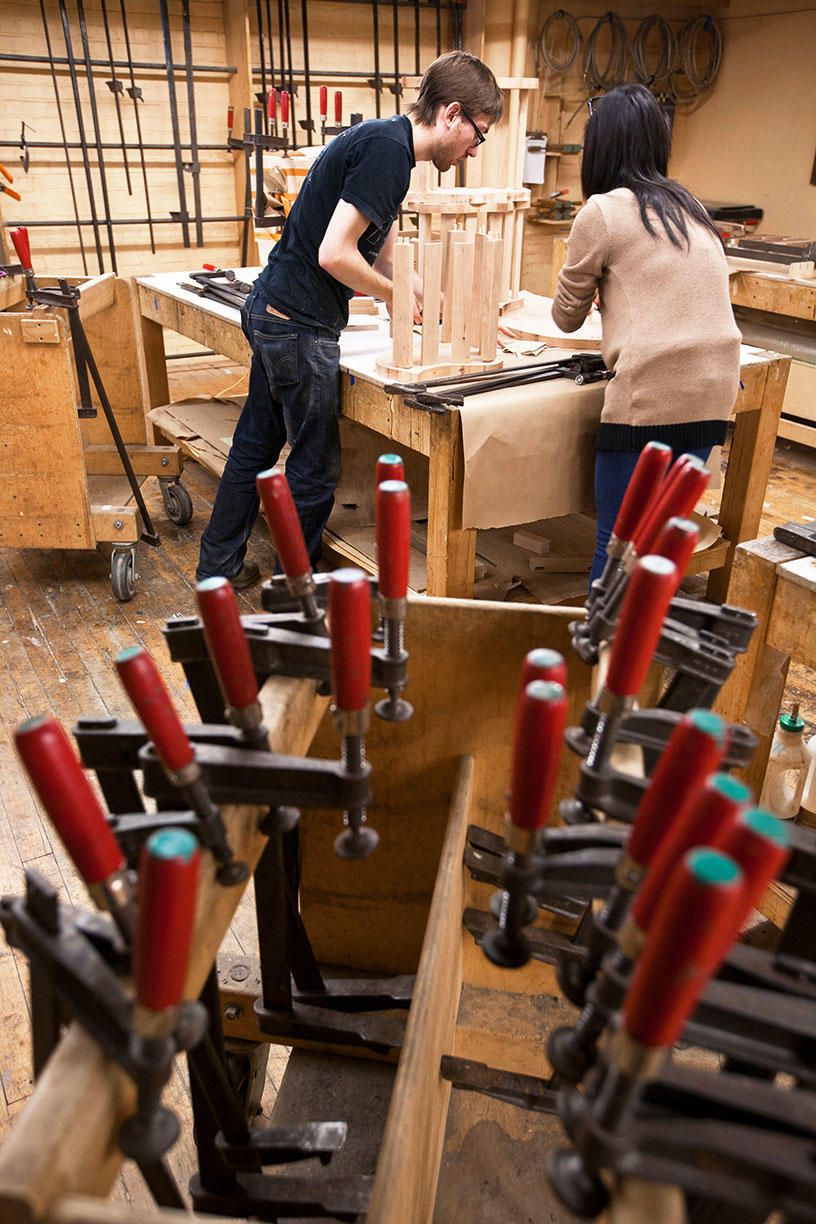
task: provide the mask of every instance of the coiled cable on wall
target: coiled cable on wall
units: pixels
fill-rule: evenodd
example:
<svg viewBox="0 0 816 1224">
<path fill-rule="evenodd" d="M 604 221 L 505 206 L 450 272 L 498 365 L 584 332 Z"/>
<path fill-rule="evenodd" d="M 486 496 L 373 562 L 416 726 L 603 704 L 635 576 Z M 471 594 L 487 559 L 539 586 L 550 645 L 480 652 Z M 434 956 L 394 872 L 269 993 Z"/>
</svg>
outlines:
<svg viewBox="0 0 816 1224">
<path fill-rule="evenodd" d="M 635 79 L 644 85 L 651 86 L 656 82 L 668 77 L 676 70 L 678 54 L 678 41 L 668 21 L 662 15 L 652 14 L 642 20 L 631 42 L 631 50 Z M 659 33 L 659 49 L 657 61 L 651 69 L 647 65 L 647 45 L 649 37 L 654 29 Z"/>
<path fill-rule="evenodd" d="M 608 90 L 626 82 L 628 62 L 631 57 L 631 44 L 623 22 L 618 15 L 610 11 L 600 18 L 588 36 L 585 44 L 583 62 L 583 75 L 591 89 L 601 89 Z M 596 58 L 596 46 L 599 36 L 607 26 L 609 30 L 610 44 L 607 60 L 602 70 Z"/>
<path fill-rule="evenodd" d="M 556 9 L 546 20 L 540 34 L 536 49 L 550 70 L 559 74 L 566 73 L 575 61 L 579 52 L 581 43 L 581 36 L 577 23 L 571 14 L 562 9 Z M 553 35 L 553 27 L 561 22 L 565 23 L 571 43 L 563 59 L 557 60 L 547 42 L 549 36 Z"/>
<path fill-rule="evenodd" d="M 721 63 L 723 46 L 720 28 L 716 22 L 710 15 L 690 19 L 680 30 L 679 39 L 682 69 L 692 88 L 698 94 L 704 92 L 710 87 L 718 72 Z M 707 51 L 707 62 L 701 70 L 698 58 Z M 701 51 L 699 44 L 701 40 L 705 45 L 705 51 Z"/>
</svg>

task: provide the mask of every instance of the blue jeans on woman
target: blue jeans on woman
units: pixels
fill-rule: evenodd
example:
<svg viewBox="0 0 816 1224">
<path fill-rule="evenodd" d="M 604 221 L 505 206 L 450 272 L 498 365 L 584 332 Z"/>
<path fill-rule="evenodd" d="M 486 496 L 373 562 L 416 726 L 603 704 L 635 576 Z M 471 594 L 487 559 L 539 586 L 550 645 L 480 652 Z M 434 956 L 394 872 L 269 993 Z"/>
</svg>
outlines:
<svg viewBox="0 0 816 1224">
<path fill-rule="evenodd" d="M 337 335 L 323 329 L 303 326 L 269 313 L 266 300 L 257 288 L 251 291 L 241 311 L 242 328 L 252 348 L 248 395 L 233 436 L 231 449 L 220 482 L 209 523 L 202 535 L 196 580 L 217 576 L 235 578 L 241 569 L 259 505 L 255 481 L 258 473 L 275 465 L 287 440 L 291 449 L 284 468 L 313 568 L 320 558 L 322 533 L 329 516 L 340 471 L 339 406 L 339 347 Z"/>
<path fill-rule="evenodd" d="M 639 457 L 639 452 L 613 451 L 600 451 L 596 451 L 595 473 L 595 494 L 597 518 L 597 531 L 596 546 L 590 574 L 590 584 L 602 574 L 607 560 L 606 549 L 627 487 Z M 695 456 L 705 463 L 708 459 L 711 447 L 685 452 Z"/>
</svg>

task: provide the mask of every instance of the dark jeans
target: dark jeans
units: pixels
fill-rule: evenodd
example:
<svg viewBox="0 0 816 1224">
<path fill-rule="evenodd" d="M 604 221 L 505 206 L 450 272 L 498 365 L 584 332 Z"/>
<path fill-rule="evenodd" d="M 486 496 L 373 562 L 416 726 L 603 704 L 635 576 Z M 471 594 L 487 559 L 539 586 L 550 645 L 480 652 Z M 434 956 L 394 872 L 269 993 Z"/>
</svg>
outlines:
<svg viewBox="0 0 816 1224">
<path fill-rule="evenodd" d="M 596 547 L 590 574 L 590 583 L 601 576 L 607 559 L 606 548 L 627 487 L 639 457 L 639 452 L 600 451 L 596 451 L 595 477 L 595 494 L 597 518 L 597 532 Z M 710 453 L 710 447 L 688 452 L 706 462 Z"/>
<path fill-rule="evenodd" d="M 299 325 L 267 313 L 265 298 L 254 288 L 242 309 L 242 328 L 253 349 L 248 395 L 234 433 L 230 452 L 220 482 L 210 520 L 202 536 L 196 580 L 214 576 L 235 577 L 243 566 L 247 542 L 260 507 L 255 482 L 258 473 L 275 465 L 287 440 L 291 448 L 285 470 L 313 568 L 320 557 L 322 532 L 333 506 L 334 493 L 340 471 L 339 408 L 339 346 L 336 335 L 324 330 Z"/>
</svg>

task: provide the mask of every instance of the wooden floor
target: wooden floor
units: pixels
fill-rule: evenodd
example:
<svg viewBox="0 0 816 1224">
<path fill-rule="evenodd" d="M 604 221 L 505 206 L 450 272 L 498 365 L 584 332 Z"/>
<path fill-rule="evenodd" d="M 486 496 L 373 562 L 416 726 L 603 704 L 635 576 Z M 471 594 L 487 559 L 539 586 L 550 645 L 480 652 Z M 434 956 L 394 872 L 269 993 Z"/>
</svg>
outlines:
<svg viewBox="0 0 816 1224">
<path fill-rule="evenodd" d="M 175 527 L 165 517 L 156 480 L 147 481 L 143 490 L 162 541 L 158 549 L 139 544 L 137 592 L 131 603 L 119 604 L 110 590 L 108 557 L 101 551 L 0 550 L 0 893 L 19 893 L 25 867 L 33 867 L 55 885 L 64 899 L 86 905 L 84 890 L 35 801 L 17 761 L 13 743 L 14 728 L 26 718 L 51 712 L 69 729 L 79 715 L 105 714 L 126 717 L 132 714 L 113 667 L 113 656 L 126 647 L 143 644 L 157 660 L 183 717 L 195 722 L 195 710 L 180 667 L 169 662 L 161 630 L 166 619 L 195 612 L 193 585 L 200 533 L 207 521 L 216 488 L 216 479 L 194 463 L 188 463 L 183 480 L 193 500 L 194 516 L 188 527 Z M 3 945 L 0 949 L 0 1141 L 31 1090 L 27 977 L 24 959 Z M 761 531 L 769 535 L 775 522 L 816 519 L 816 453 L 786 441 L 777 446 Z M 171 388 L 175 396 L 240 389 L 242 372 L 218 359 L 170 362 Z M 816 674 L 793 666 L 788 695 L 799 704 L 812 734 L 816 729 Z M 251 952 L 252 915 L 246 898 L 223 946 L 224 953 Z M 264 524 L 258 524 L 250 541 L 250 556 L 260 564 L 264 576 L 270 575 L 275 554 Z M 114 1197 L 139 1204 L 150 1200 L 139 1176 L 131 1167 L 120 1179 Z M 170 1160 L 184 1185 L 193 1162 L 189 1138 L 175 1147 Z M 271 1057 L 264 1111 L 270 1106 L 287 1057 L 284 1051 Z M 169 1103 L 185 1113 L 188 1090 L 183 1073 L 175 1071 Z M 242 611 L 260 610 L 259 587 L 238 596 Z"/>
</svg>

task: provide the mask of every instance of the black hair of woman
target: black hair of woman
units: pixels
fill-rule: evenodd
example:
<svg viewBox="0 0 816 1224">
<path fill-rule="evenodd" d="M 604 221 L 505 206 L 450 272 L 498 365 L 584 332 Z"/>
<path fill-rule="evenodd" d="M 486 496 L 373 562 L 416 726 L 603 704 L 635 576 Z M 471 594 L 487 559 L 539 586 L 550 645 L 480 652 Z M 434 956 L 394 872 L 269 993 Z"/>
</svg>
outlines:
<svg viewBox="0 0 816 1224">
<path fill-rule="evenodd" d="M 585 127 L 581 176 L 584 199 L 622 187 L 629 188 L 637 198 L 643 223 L 649 233 L 657 237 L 648 211 L 659 218 L 670 241 L 676 246 L 689 245 L 687 218 L 691 218 L 708 228 L 721 241 L 718 231 L 702 204 L 681 184 L 667 175 L 669 155 L 671 147 L 671 130 L 668 117 L 649 89 L 639 83 L 617 87 L 593 101 L 592 111 Z"/>
</svg>

